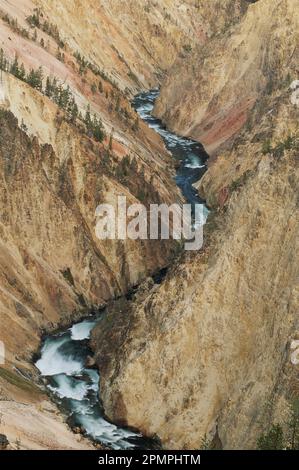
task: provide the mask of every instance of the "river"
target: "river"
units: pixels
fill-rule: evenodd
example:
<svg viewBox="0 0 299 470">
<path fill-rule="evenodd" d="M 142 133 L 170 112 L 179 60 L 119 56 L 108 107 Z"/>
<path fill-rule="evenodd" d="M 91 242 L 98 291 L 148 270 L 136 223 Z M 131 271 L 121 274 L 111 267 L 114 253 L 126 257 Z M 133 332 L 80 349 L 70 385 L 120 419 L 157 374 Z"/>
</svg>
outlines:
<svg viewBox="0 0 299 470">
<path fill-rule="evenodd" d="M 62 332 L 46 337 L 43 342 L 40 353 L 40 359 L 35 363 L 51 395 L 67 417 L 70 425 L 82 429 L 87 436 L 107 447 L 118 450 L 139 448 L 144 449 L 157 448 L 157 442 L 145 438 L 140 434 L 131 430 L 122 428 L 111 423 L 106 419 L 99 398 L 99 374 L 97 370 L 86 367 L 88 356 L 92 354 L 89 348 L 89 340 L 92 329 L 95 327 L 101 316 L 100 312 Z M 192 185 L 195 181 L 199 180 L 206 170 L 206 163 L 207 155 L 200 143 L 181 137 L 168 131 L 158 119 L 154 118 L 151 114 L 159 91 L 156 89 L 137 95 L 133 101 L 133 106 L 141 118 L 163 138 L 166 146 L 177 161 L 177 167 L 176 182 L 187 202 L 193 205 L 202 202 Z"/>
</svg>

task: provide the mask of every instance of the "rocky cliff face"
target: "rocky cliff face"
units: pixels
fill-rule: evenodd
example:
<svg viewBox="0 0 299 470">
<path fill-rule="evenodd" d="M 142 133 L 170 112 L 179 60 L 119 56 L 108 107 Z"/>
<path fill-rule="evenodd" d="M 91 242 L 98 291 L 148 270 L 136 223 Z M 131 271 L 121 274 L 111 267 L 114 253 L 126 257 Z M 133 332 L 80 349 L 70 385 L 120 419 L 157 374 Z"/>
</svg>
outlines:
<svg viewBox="0 0 299 470">
<path fill-rule="evenodd" d="M 90 448 L 90 443 L 71 433 L 40 387 L 30 361 L 43 333 L 68 323 L 122 293 L 171 261 L 175 247 L 172 243 L 101 242 L 96 238 L 94 212 L 100 202 L 116 203 L 117 194 L 125 194 L 130 202 L 173 202 L 181 199 L 172 179 L 174 173 L 171 159 L 160 139 L 138 119 L 128 100 L 137 90 L 161 84 L 165 72 L 171 67 L 155 112 L 173 128 L 203 141 L 209 151 L 220 154 L 196 188 L 216 211 L 207 224 L 204 250 L 183 258 L 172 268 L 161 287 L 148 283 L 139 290 L 134 303 L 109 314 L 94 332 L 93 343 L 102 374 L 102 398 L 109 418 L 136 427 L 149 435 L 158 434 L 166 448 L 199 448 L 205 435 L 223 448 L 254 448 L 257 433 L 268 422 L 261 404 L 275 395 L 277 417 L 284 408 L 294 373 L 288 367 L 288 344 L 297 328 L 298 299 L 296 293 L 298 238 L 297 195 L 298 181 L 298 115 L 296 83 L 292 95 L 288 85 L 297 78 L 298 10 L 296 0 L 222 1 L 197 2 L 191 1 L 83 1 L 29 0 L 0 2 L 1 67 L 8 70 L 17 58 L 14 74 L 42 68 L 44 94 L 5 71 L 0 76 L 0 176 L 1 182 L 0 259 L 0 340 L 5 343 L 6 363 L 0 370 L 0 433 L 6 435 L 12 448 Z M 46 84 L 47 78 L 70 90 L 79 109 L 72 120 Z M 102 121 L 106 137 L 98 143 L 83 121 L 87 110 Z M 219 152 L 237 135 L 232 151 Z"/>
<path fill-rule="evenodd" d="M 251 59 L 263 56 L 266 66 L 259 73 L 263 85 L 246 116 L 247 125 L 235 137 L 233 146 L 229 151 L 221 152 L 217 133 L 210 143 L 218 151 L 218 156 L 200 182 L 195 185 L 213 210 L 205 229 L 205 245 L 201 252 L 183 256 L 180 264 L 172 269 L 162 286 L 152 286 L 128 308 L 125 318 L 110 317 L 96 328 L 93 340 L 97 360 L 103 374 L 101 383 L 102 397 L 107 414 L 113 419 L 135 426 L 148 435 L 159 435 L 165 448 L 199 449 L 207 440 L 210 446 L 227 449 L 255 449 L 258 435 L 272 422 L 283 422 L 288 413 L 290 399 L 298 396 L 297 373 L 290 361 L 290 342 L 298 336 L 298 187 L 299 111 L 296 99 L 296 68 L 293 59 L 297 54 L 294 23 L 298 20 L 295 2 L 280 1 L 270 20 L 266 15 L 271 3 L 262 0 L 250 7 L 234 34 L 229 33 L 230 41 L 243 37 L 240 47 L 251 47 Z M 234 92 L 228 78 L 243 64 L 245 77 L 239 75 L 245 94 L 258 85 L 253 73 L 258 64 L 254 59 L 249 68 L 244 57 L 235 61 L 225 55 L 220 70 L 225 79 L 223 91 L 228 90 L 230 99 L 236 104 L 240 97 L 238 87 Z M 197 103 L 193 90 L 202 90 L 202 82 L 189 78 L 183 103 L 175 84 L 182 76 L 167 81 L 157 109 L 162 106 L 167 93 L 174 106 L 183 110 L 186 119 L 195 120 L 191 103 Z M 206 59 L 212 69 L 220 58 L 212 48 Z M 218 96 L 218 85 L 211 79 L 209 97 Z M 224 107 L 220 118 L 224 120 L 227 110 L 225 102 L 220 101 Z M 264 13 L 253 21 L 253 11 Z M 281 22 L 289 25 L 287 37 Z M 218 114 L 210 117 L 216 127 Z M 269 78 L 269 70 L 274 70 L 276 74 Z M 269 24 L 277 26 L 270 33 Z M 176 122 L 173 114 L 169 122 Z M 279 36 L 279 45 L 273 45 Z M 270 402 L 271 410 L 265 411 Z M 250 43 L 254 37 L 257 44 Z"/>
<path fill-rule="evenodd" d="M 108 202 L 116 207 L 118 194 L 127 195 L 128 203 L 136 202 L 142 191 L 144 204 L 148 201 L 171 201 L 176 194 L 176 190 L 163 167 L 169 159 L 161 145 L 161 160 L 156 159 L 157 171 L 156 176 L 150 163 L 152 156 L 140 148 L 144 158 L 130 156 L 123 167 L 123 159 L 127 158 L 123 147 L 116 147 L 114 152 L 108 152 L 104 145 L 94 142 L 58 116 L 56 106 L 25 85 L 6 75 L 6 104 L 20 105 L 20 101 L 13 101 L 13 97 L 23 94 L 22 110 L 30 114 L 42 137 L 44 133 L 51 137 L 52 144 L 41 144 L 38 138 L 27 134 L 10 111 L 1 110 L 0 143 L 1 191 L 1 292 L 0 296 L 1 340 L 5 343 L 6 367 L 10 370 L 16 367 L 30 377 L 33 372 L 28 364 L 43 332 L 71 322 L 91 309 L 105 304 L 107 300 L 126 292 L 132 286 L 137 284 L 150 273 L 170 262 L 172 248 L 170 244 L 160 245 L 154 242 L 135 243 L 131 241 L 99 241 L 95 233 L 95 210 L 98 204 Z M 31 104 L 30 109 L 25 106 L 24 100 Z M 6 389 L 5 377 L 2 385 Z"/>
<path fill-rule="evenodd" d="M 95 210 L 98 204 L 107 202 L 116 206 L 118 195 L 125 195 L 129 203 L 141 201 L 145 203 L 180 201 L 180 195 L 172 178 L 174 173 L 172 162 L 160 138 L 139 121 L 128 100 L 132 93 L 144 86 L 158 83 L 155 73 L 169 66 L 181 46 L 193 36 L 193 23 L 189 22 L 188 5 L 181 8 L 182 1 L 171 7 L 179 21 L 169 18 L 161 5 L 153 11 L 151 4 L 138 23 L 129 14 L 141 15 L 141 5 L 127 3 L 128 16 L 123 25 L 120 18 L 121 2 L 105 2 L 98 7 L 76 2 L 76 10 L 72 2 L 0 2 L 1 68 L 8 71 L 17 60 L 14 72 L 21 80 L 6 71 L 0 71 L 0 140 L 1 218 L 0 319 L 2 325 L 0 339 L 5 345 L 5 365 L 0 370 L 1 428 L 13 447 L 32 448 L 85 448 L 90 445 L 71 434 L 43 392 L 36 385 L 36 374 L 30 362 L 43 333 L 68 323 L 124 293 L 150 274 L 169 263 L 176 248 L 173 243 L 101 241 L 95 235 Z M 64 106 L 49 90 L 47 79 L 56 80 L 56 93 L 64 89 L 73 96 L 78 108 L 77 117 L 71 119 Z M 102 121 L 106 137 L 100 143 L 85 129 L 84 116 L 88 109 Z M 42 95 L 37 85 L 24 83 L 24 74 L 42 67 Z M 168 54 L 162 54 L 160 36 L 168 24 Z M 138 35 L 145 27 L 149 44 L 139 44 Z M 25 424 L 31 419 L 34 424 L 34 433 Z M 152 57 L 146 47 L 154 50 Z M 136 27 L 136 37 L 131 29 Z"/>
<path fill-rule="evenodd" d="M 98 2 L 82 0 L 76 1 L 76 8 L 73 1 L 62 2 L 55 0 L 35 0 L 35 5 L 41 8 L 58 27 L 62 35 L 73 50 L 77 50 L 101 67 L 115 79 L 124 90 L 127 86 L 131 91 L 136 92 L 142 86 L 148 88 L 156 86 L 159 79 L 175 60 L 178 54 L 187 46 L 193 46 L 201 35 L 204 28 L 197 13 L 196 1 L 190 0 L 185 1 L 179 0 L 172 1 L 166 0 L 157 2 L 149 0 L 130 0 L 125 2 L 121 0 L 102 0 Z"/>
<path fill-rule="evenodd" d="M 162 87 L 161 94 L 155 109 L 155 114 L 159 117 L 172 129 L 182 134 L 190 136 L 202 142 L 211 155 L 217 153 L 231 142 L 246 123 L 254 106 L 279 83 L 282 87 L 290 78 L 290 71 L 295 70 L 298 59 L 298 25 L 299 21 L 297 0 L 286 0 L 280 1 L 260 0 L 249 5 L 241 21 L 229 26 L 222 32 L 214 35 L 202 46 L 198 46 L 194 53 L 183 59 L 178 60 Z"/>
<path fill-rule="evenodd" d="M 298 140 L 296 149 L 287 150 L 279 160 L 268 154 L 259 158 L 253 171 L 244 178 L 242 183 L 233 190 L 222 212 L 212 217 L 206 227 L 205 236 L 206 244 L 202 252 L 185 257 L 180 265 L 169 274 L 165 282 L 149 291 L 141 303 L 137 302 L 127 314 L 127 328 L 118 328 L 118 319 L 110 334 L 105 322 L 96 329 L 94 339 L 98 362 L 102 372 L 101 390 L 106 412 L 110 418 L 137 427 L 147 434 L 159 436 L 165 448 L 199 449 L 206 434 L 210 442 L 227 449 L 240 449 L 255 448 L 257 436 L 268 423 L 264 405 L 274 397 L 285 412 L 290 394 L 289 386 L 275 393 L 280 386 L 284 369 L 289 367 L 290 357 L 289 344 L 298 331 L 298 293 L 297 289 L 298 269 L 298 156 Z"/>
</svg>

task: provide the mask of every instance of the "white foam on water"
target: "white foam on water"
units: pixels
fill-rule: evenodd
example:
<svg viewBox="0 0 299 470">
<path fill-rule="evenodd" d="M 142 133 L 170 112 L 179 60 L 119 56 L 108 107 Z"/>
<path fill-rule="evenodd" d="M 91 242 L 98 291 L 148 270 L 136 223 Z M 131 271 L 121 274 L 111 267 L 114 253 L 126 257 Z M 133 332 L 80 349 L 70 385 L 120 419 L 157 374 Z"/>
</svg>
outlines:
<svg viewBox="0 0 299 470">
<path fill-rule="evenodd" d="M 206 224 L 209 213 L 209 210 L 203 204 L 203 212 L 201 218 L 200 216 L 200 220 L 197 221 L 192 224 L 192 230 L 195 231 L 200 230 L 202 226 Z"/>
<path fill-rule="evenodd" d="M 132 449 L 136 446 L 126 441 L 126 439 L 132 437 L 132 438 L 136 437 L 136 433 L 126 430 L 117 428 L 116 426 L 106 421 L 102 418 L 95 417 L 92 415 L 85 414 L 81 414 L 78 418 L 80 425 L 83 426 L 87 433 L 89 435 L 95 439 L 99 439 L 103 444 L 106 444 L 116 450 L 127 449 Z"/>
<path fill-rule="evenodd" d="M 78 424 L 83 427 L 89 436 L 116 450 L 125 449 L 131 449 L 135 448 L 135 444 L 128 442 L 127 439 L 132 438 L 141 437 L 141 435 L 125 429 L 119 428 L 115 425 L 108 422 L 101 415 L 101 411 L 97 403 L 99 386 L 99 374 L 96 370 L 90 369 L 86 369 L 84 365 L 84 353 L 81 359 L 74 359 L 71 352 L 76 341 L 80 341 L 88 338 L 92 329 L 98 320 L 86 320 L 74 326 L 62 335 L 47 338 L 41 350 L 41 359 L 35 364 L 43 376 L 51 376 L 51 382 L 48 386 L 49 390 L 61 400 L 66 400 L 73 416 Z M 82 376 L 83 372 L 86 380 Z"/>
<path fill-rule="evenodd" d="M 186 168 L 195 169 L 205 168 L 205 165 L 202 165 L 194 163 L 188 163 L 184 165 Z"/>
<path fill-rule="evenodd" d="M 188 164 L 187 162 L 184 166 L 187 168 L 194 169 L 204 168 L 206 166 L 204 165 L 203 165 L 200 159 L 197 155 L 193 154 L 190 154 L 188 157 Z"/>
<path fill-rule="evenodd" d="M 96 370 L 90 369 L 86 369 L 85 372 L 86 373 L 88 374 L 90 378 L 92 383 L 88 386 L 88 389 L 93 391 L 98 392 L 99 384 L 99 374 Z"/>
<path fill-rule="evenodd" d="M 85 339 L 89 339 L 92 329 L 93 329 L 97 322 L 89 320 L 86 320 L 82 322 L 75 325 L 70 329 L 71 333 L 71 338 L 76 341 L 85 340 Z"/>
<path fill-rule="evenodd" d="M 73 374 L 78 373 L 82 370 L 83 366 L 83 362 L 64 355 L 59 351 L 59 348 L 70 340 L 66 335 L 61 337 L 53 338 L 48 338 L 45 342 L 42 348 L 41 353 L 41 358 L 37 361 L 36 366 L 40 371 L 43 376 L 49 376 L 58 375 L 63 373 L 69 375 Z"/>
<path fill-rule="evenodd" d="M 88 391 L 91 387 L 85 382 L 71 377 L 63 374 L 55 376 L 55 380 L 57 387 L 49 385 L 50 390 L 61 398 L 69 398 L 77 400 L 82 400 L 86 395 Z"/>
</svg>

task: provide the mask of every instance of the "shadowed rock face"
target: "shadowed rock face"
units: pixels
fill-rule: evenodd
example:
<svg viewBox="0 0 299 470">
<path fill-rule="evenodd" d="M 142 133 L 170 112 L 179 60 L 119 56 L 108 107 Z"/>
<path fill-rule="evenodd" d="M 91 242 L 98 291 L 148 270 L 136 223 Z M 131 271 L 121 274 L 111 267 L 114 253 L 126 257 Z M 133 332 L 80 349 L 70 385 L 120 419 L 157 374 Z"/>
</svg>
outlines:
<svg viewBox="0 0 299 470">
<path fill-rule="evenodd" d="M 2 434 L 0 434 L 0 450 L 6 450 L 9 444 L 8 440 L 6 436 Z"/>
</svg>

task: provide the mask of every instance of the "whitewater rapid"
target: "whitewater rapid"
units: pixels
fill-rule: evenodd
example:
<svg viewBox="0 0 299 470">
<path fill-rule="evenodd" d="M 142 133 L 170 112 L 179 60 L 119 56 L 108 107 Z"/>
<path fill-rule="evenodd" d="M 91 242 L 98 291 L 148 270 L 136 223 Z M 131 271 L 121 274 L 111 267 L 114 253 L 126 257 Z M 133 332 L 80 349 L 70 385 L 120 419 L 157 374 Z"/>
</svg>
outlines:
<svg viewBox="0 0 299 470">
<path fill-rule="evenodd" d="M 64 331 L 46 338 L 43 343 L 40 354 L 40 358 L 36 363 L 48 389 L 63 411 L 68 417 L 69 424 L 73 427 L 78 427 L 89 437 L 112 449 L 146 449 L 157 448 L 156 441 L 146 439 L 139 433 L 114 425 L 107 420 L 100 402 L 100 392 L 99 388 L 100 378 L 98 371 L 87 367 L 88 358 L 92 353 L 89 348 L 89 340 L 92 330 L 100 319 L 101 313 L 76 324 Z M 186 138 L 180 137 L 166 130 L 160 121 L 151 115 L 154 103 L 159 93 L 158 89 L 139 94 L 133 101 L 133 106 L 143 120 L 163 138 L 166 146 L 178 163 L 176 182 L 180 188 L 187 202 L 191 204 L 203 203 L 193 186 L 194 182 L 199 180 L 206 170 L 205 164 L 207 156 L 201 144 Z M 166 273 L 162 272 L 154 280 L 159 284 Z M 209 212 L 205 207 L 205 215 Z"/>
<path fill-rule="evenodd" d="M 100 316 L 88 319 L 74 325 L 64 332 L 46 338 L 42 346 L 40 359 L 35 363 L 44 379 L 49 390 L 63 410 L 67 414 L 72 425 L 83 429 L 87 436 L 113 449 L 132 449 L 138 447 L 146 447 L 146 443 L 141 434 L 116 426 L 105 419 L 103 410 L 99 402 L 99 383 L 100 377 L 97 370 L 86 368 L 86 362 L 91 352 L 88 346 L 88 342 L 92 330 L 99 320 Z"/>
</svg>

